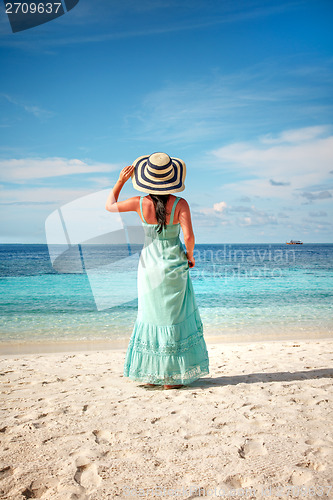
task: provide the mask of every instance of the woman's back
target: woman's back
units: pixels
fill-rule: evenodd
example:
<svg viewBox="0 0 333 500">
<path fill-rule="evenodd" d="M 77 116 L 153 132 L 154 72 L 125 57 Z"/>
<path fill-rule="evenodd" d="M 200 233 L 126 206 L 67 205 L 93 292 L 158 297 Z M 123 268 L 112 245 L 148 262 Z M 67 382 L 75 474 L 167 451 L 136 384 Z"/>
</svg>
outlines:
<svg viewBox="0 0 333 500">
<path fill-rule="evenodd" d="M 157 222 L 154 204 L 150 196 L 149 195 L 142 198 L 142 211 L 146 224 L 157 224 Z M 170 194 L 166 206 L 166 211 L 167 213 L 166 218 L 166 222 L 167 226 L 170 223 L 172 208 L 177 197 Z M 179 217 L 182 205 L 182 199 L 180 199 L 175 208 L 173 220 L 173 224 L 179 224 Z M 140 213 L 140 217 L 142 221 L 142 218 Z"/>
<path fill-rule="evenodd" d="M 182 230 L 186 247 L 191 249 L 191 253 L 190 257 L 193 261 L 190 266 L 192 268 L 195 262 L 193 258 L 192 250 L 194 247 L 194 236 L 189 205 L 185 199 L 170 194 L 166 204 L 166 209 L 167 213 L 166 218 L 166 225 L 173 234 L 173 231 L 179 224 Z M 144 197 L 140 197 L 140 210 L 137 211 L 143 223 L 154 225 L 157 221 L 155 209 L 153 201 L 149 195 Z M 170 221 L 173 227 L 169 227 Z"/>
</svg>

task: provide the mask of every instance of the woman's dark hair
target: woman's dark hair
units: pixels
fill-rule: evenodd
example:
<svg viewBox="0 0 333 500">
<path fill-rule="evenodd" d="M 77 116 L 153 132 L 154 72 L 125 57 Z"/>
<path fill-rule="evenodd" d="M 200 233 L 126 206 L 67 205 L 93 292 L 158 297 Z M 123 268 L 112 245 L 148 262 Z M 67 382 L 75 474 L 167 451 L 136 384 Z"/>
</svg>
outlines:
<svg viewBox="0 0 333 500">
<path fill-rule="evenodd" d="M 165 226 L 166 228 L 166 217 L 168 214 L 166 210 L 166 205 L 169 198 L 169 194 L 163 195 L 158 195 L 150 194 L 150 196 L 154 204 L 156 217 L 158 225 L 157 232 L 160 233 Z"/>
</svg>

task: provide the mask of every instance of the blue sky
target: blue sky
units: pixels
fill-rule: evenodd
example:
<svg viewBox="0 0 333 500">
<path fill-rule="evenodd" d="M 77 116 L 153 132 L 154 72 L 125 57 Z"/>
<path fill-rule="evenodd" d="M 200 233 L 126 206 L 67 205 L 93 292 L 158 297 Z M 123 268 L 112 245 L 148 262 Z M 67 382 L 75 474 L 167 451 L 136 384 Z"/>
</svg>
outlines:
<svg viewBox="0 0 333 500">
<path fill-rule="evenodd" d="M 332 220 L 333 166 L 333 60 L 331 31 L 333 4 L 330 0 L 228 1 L 124 0 L 120 2 L 105 0 L 82 1 L 64 16 L 32 29 L 12 34 L 2 3 L 0 10 L 0 46 L 2 71 L 0 81 L 0 132 L 1 242 L 45 243 L 45 220 L 56 209 L 83 196 L 112 188 L 122 166 L 130 164 L 139 156 L 159 150 L 183 159 L 187 166 L 186 189 L 181 194 L 190 204 L 197 243 L 285 242 L 290 239 L 300 239 L 306 242 L 333 242 Z M 128 181 L 119 199 L 139 194 Z"/>
</svg>

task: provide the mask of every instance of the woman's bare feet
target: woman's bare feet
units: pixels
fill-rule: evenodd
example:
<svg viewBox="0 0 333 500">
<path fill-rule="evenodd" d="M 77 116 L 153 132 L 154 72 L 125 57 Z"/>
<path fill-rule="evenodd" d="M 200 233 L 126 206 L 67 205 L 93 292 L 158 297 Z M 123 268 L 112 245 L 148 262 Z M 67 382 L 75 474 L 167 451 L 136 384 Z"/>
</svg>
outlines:
<svg viewBox="0 0 333 500">
<path fill-rule="evenodd" d="M 164 389 L 176 389 L 181 388 L 184 386 L 182 385 L 164 385 Z"/>
</svg>

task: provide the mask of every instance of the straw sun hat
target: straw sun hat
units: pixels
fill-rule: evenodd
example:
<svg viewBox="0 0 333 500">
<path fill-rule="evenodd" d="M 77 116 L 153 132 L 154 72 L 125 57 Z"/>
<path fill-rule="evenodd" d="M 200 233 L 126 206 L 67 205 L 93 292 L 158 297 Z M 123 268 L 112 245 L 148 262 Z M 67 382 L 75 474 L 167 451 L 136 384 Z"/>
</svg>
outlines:
<svg viewBox="0 0 333 500">
<path fill-rule="evenodd" d="M 167 154 L 158 152 L 152 154 L 149 156 L 142 156 L 136 159 L 133 163 L 134 169 L 132 175 L 132 182 L 135 189 L 142 192 L 154 194 L 170 194 L 182 191 L 186 188 L 184 182 L 186 174 L 186 165 L 181 159 L 175 158 L 170 158 Z"/>
</svg>

